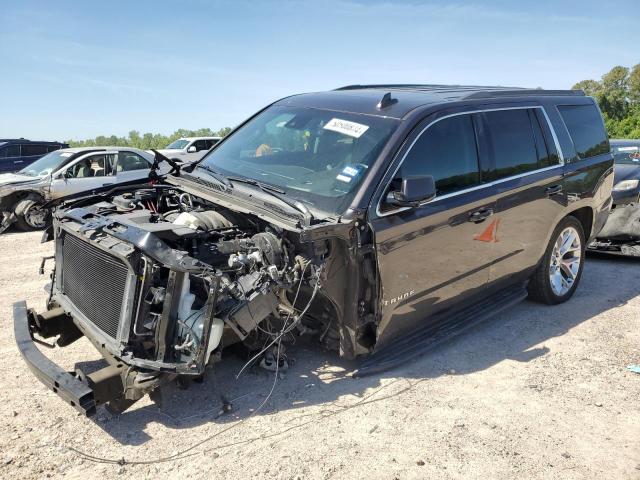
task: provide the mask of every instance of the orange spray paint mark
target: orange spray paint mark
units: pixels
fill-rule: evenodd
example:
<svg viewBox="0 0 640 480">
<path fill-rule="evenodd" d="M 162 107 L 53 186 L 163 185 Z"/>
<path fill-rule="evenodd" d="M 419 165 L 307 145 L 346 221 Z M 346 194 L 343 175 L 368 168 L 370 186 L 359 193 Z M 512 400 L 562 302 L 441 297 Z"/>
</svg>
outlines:
<svg viewBox="0 0 640 480">
<path fill-rule="evenodd" d="M 499 240 L 497 236 L 500 219 L 493 220 L 481 234 L 473 236 L 475 240 L 486 242 L 498 242 Z"/>
</svg>

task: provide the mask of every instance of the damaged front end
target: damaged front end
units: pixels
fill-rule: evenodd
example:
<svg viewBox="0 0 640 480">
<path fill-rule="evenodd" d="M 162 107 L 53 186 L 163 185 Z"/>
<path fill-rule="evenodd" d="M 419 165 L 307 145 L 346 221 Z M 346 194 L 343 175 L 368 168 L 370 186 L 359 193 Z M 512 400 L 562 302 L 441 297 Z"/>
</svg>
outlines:
<svg viewBox="0 0 640 480">
<path fill-rule="evenodd" d="M 118 412 L 175 379 L 201 378 L 208 366 L 222 359 L 223 348 L 240 342 L 252 353 L 287 336 L 304 333 L 316 334 L 324 346 L 350 358 L 371 351 L 375 343 L 376 291 L 374 262 L 365 229 L 357 219 L 306 226 L 269 221 L 265 216 L 242 213 L 171 185 L 158 184 L 148 188 L 107 196 L 93 204 L 83 200 L 57 210 L 54 216 L 55 261 L 47 310 L 41 314 L 27 308 L 23 301 L 14 307 L 16 340 L 27 363 L 41 381 L 86 415 L 94 414 L 96 405 L 105 404 Z M 40 353 L 33 343 L 57 336 L 56 346 L 65 346 L 85 335 L 107 361 L 108 367 L 90 374 L 64 372 Z"/>
</svg>

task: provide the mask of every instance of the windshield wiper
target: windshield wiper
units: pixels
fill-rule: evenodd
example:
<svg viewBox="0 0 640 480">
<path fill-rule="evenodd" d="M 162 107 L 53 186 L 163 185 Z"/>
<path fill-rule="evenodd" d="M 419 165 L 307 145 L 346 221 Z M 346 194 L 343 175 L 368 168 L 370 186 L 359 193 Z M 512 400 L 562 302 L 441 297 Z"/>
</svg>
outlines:
<svg viewBox="0 0 640 480">
<path fill-rule="evenodd" d="M 227 177 L 226 177 L 221 173 L 212 168 L 207 165 L 201 163 L 197 165 L 198 170 L 199 169 L 205 170 L 213 178 L 220 184 L 225 187 L 225 190 L 232 188 L 232 186 L 229 181 Z"/>
<path fill-rule="evenodd" d="M 230 176 L 226 178 L 233 182 L 243 183 L 255 186 L 259 188 L 264 192 L 276 198 L 285 204 L 301 212 L 309 223 L 314 217 L 305 205 L 299 201 L 296 201 L 285 198 L 286 192 L 274 186 L 262 183 L 254 179 L 242 177 L 234 177 Z"/>
</svg>

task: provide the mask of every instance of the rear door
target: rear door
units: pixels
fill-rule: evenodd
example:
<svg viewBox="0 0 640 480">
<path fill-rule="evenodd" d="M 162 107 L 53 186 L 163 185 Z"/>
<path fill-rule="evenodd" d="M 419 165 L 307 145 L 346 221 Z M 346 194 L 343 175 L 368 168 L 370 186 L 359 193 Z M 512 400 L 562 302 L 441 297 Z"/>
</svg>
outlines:
<svg viewBox="0 0 640 480">
<path fill-rule="evenodd" d="M 9 172 L 13 167 L 13 161 L 7 158 L 9 150 L 9 146 L 0 147 L 0 173 Z"/>
<path fill-rule="evenodd" d="M 21 157 L 20 158 L 21 152 L 20 145 L 13 144 L 4 147 L 0 152 L 0 172 L 14 172 L 19 170 L 23 168 L 23 163 Z"/>
<path fill-rule="evenodd" d="M 150 169 L 150 163 L 141 156 L 134 152 L 126 151 L 120 151 L 117 156 L 116 171 L 116 177 L 115 181 L 119 184 L 137 181 L 148 177 Z"/>
<path fill-rule="evenodd" d="M 498 288 L 504 284 L 527 278 L 543 256 L 551 234 L 567 205 L 567 197 L 562 185 L 563 166 L 558 147 L 543 108 L 538 106 L 526 107 L 517 106 L 478 113 L 482 133 L 480 141 L 486 143 L 490 167 L 487 180 L 494 181 L 497 197 L 494 225 L 495 237 L 493 243 L 497 258 L 504 259 L 491 266 L 490 277 L 492 287 Z"/>
<path fill-rule="evenodd" d="M 381 319 L 378 342 L 380 346 L 404 331 L 434 322 L 434 314 L 452 308 L 460 308 L 478 298 L 489 280 L 490 268 L 495 259 L 490 224 L 496 207 L 492 187 L 486 184 L 480 164 L 481 153 L 478 147 L 475 121 L 472 114 L 465 113 L 428 119 L 417 130 L 417 136 L 409 139 L 399 156 L 401 164 L 390 178 L 390 185 L 383 190 L 376 213 L 371 212 L 370 224 L 374 232 L 381 287 Z M 437 195 L 433 200 L 417 208 L 401 209 L 385 206 L 384 199 L 389 190 L 395 189 L 400 179 L 411 175 L 433 175 L 436 181 Z"/>
</svg>

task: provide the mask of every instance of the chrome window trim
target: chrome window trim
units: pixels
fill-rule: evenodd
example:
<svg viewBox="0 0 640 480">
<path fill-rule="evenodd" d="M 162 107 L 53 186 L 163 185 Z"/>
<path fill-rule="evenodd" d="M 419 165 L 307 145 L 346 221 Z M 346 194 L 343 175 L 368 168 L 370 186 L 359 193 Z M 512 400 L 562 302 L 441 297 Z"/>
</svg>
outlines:
<svg viewBox="0 0 640 480">
<path fill-rule="evenodd" d="M 553 141 L 557 151 L 559 159 L 558 164 L 503 178 L 439 196 L 421 204 L 420 206 L 471 192 L 523 177 L 563 167 L 565 164 L 564 156 L 555 131 L 544 106 L 538 105 L 525 106 L 494 108 L 458 112 L 440 117 L 431 122 L 423 128 L 413 141 L 405 153 L 391 176 L 391 179 L 387 182 L 382 190 L 376 206 L 376 217 L 384 217 L 408 210 L 415 207 L 402 207 L 385 212 L 381 212 L 380 208 L 384 197 L 384 193 L 418 140 L 433 125 L 442 120 L 456 116 L 497 111 L 516 110 L 525 110 L 540 109 L 551 132 Z"/>
</svg>

